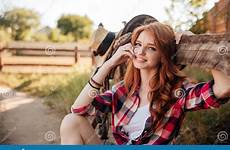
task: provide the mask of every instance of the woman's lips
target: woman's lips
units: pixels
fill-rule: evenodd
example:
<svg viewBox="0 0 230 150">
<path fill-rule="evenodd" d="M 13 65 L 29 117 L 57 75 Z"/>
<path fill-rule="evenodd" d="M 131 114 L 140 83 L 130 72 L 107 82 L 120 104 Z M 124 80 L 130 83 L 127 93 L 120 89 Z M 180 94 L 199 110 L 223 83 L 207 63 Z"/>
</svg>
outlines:
<svg viewBox="0 0 230 150">
<path fill-rule="evenodd" d="M 139 61 L 144 62 L 148 60 L 138 57 L 134 58 Z"/>
</svg>

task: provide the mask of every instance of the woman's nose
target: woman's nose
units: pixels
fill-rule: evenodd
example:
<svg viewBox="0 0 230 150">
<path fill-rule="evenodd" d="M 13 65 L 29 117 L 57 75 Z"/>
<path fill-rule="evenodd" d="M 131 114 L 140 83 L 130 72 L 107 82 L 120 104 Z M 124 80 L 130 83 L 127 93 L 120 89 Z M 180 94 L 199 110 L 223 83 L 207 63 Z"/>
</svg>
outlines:
<svg viewBox="0 0 230 150">
<path fill-rule="evenodd" d="M 144 54 L 144 49 L 145 48 L 141 47 L 137 50 L 137 54 Z"/>
</svg>

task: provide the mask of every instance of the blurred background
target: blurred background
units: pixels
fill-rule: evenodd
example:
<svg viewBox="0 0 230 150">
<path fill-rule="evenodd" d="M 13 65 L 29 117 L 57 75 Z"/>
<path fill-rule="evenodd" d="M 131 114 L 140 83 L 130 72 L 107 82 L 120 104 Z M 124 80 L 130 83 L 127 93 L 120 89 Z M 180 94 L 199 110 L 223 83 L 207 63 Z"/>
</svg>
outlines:
<svg viewBox="0 0 230 150">
<path fill-rule="evenodd" d="M 163 0 L 159 1 L 145 0 L 70 0 L 66 1 L 62 0 L 0 0 L 0 144 L 56 144 L 60 143 L 59 129 L 60 123 L 64 115 L 70 112 L 70 107 L 88 80 L 97 63 L 96 58 L 93 54 L 89 46 L 90 38 L 101 22 L 104 28 L 110 31 L 117 32 L 124 27 L 124 23 L 129 21 L 133 17 L 140 14 L 147 14 L 156 18 L 161 22 L 167 23 L 173 27 L 175 31 L 180 31 L 189 30 L 197 34 L 208 33 L 225 33 L 230 32 L 230 0 Z M 229 108 L 230 104 L 226 104 L 222 108 L 213 110 L 204 110 L 197 112 L 192 112 L 187 114 L 180 134 L 176 142 L 178 144 L 229 144 L 230 140 L 228 136 L 230 133 L 230 112 Z M 184 71 L 192 80 L 198 82 L 211 80 L 212 77 L 209 71 L 187 66 Z"/>
</svg>

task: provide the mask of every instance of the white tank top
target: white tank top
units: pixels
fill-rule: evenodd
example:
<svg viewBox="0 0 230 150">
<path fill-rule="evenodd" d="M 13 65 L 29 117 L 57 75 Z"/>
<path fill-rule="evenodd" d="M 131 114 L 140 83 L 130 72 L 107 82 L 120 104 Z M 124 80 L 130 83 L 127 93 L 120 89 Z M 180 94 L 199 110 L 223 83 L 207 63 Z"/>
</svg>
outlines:
<svg viewBox="0 0 230 150">
<path fill-rule="evenodd" d="M 149 111 L 149 105 L 145 105 L 143 106 L 138 108 L 136 112 L 133 116 L 128 124 L 123 126 L 124 131 L 129 134 L 129 139 L 132 140 L 133 140 L 140 136 L 144 129 L 146 120 L 147 120 L 149 116 L 151 116 L 150 112 Z"/>
</svg>

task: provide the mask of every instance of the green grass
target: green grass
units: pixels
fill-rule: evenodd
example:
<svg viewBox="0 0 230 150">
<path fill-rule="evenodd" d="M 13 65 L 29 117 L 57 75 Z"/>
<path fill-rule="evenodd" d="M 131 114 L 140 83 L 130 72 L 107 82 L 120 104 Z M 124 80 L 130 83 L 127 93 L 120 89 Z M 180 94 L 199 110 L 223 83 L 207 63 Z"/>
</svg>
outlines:
<svg viewBox="0 0 230 150">
<path fill-rule="evenodd" d="M 228 133 L 229 135 L 230 131 L 230 122 L 228 118 L 230 117 L 230 113 L 229 106 L 230 108 L 230 103 L 227 103 L 220 108 L 218 109 L 206 110 L 202 110 L 194 112 L 188 112 L 186 116 L 181 129 L 180 135 L 178 136 L 177 143 L 180 144 L 228 144 L 230 143 L 230 139 L 224 140 L 226 141 L 221 141 L 217 139 L 217 136 L 220 131 L 224 131 Z"/>
<path fill-rule="evenodd" d="M 70 112 L 69 111 L 70 105 L 72 104 L 84 86 L 88 80 L 91 73 L 87 72 L 83 73 L 73 72 L 74 73 L 66 74 L 17 74 L 1 73 L 0 76 L 0 85 L 7 86 L 12 88 L 15 90 L 25 92 L 31 95 L 40 97 L 44 99 L 44 103 L 45 103 L 51 107 L 56 109 L 64 113 Z"/>
<path fill-rule="evenodd" d="M 70 112 L 70 108 L 81 91 L 89 79 L 89 74 L 77 74 L 71 76 L 62 84 L 55 89 L 53 89 L 51 93 L 45 98 L 45 103 L 51 107 L 55 108 L 66 113 Z"/>
<path fill-rule="evenodd" d="M 207 81 L 212 79 L 212 76 L 210 72 L 211 71 L 207 71 L 203 69 L 201 69 L 197 67 L 193 67 L 187 66 L 189 67 L 186 67 L 183 71 L 187 76 L 198 82 L 200 82 Z"/>
</svg>

